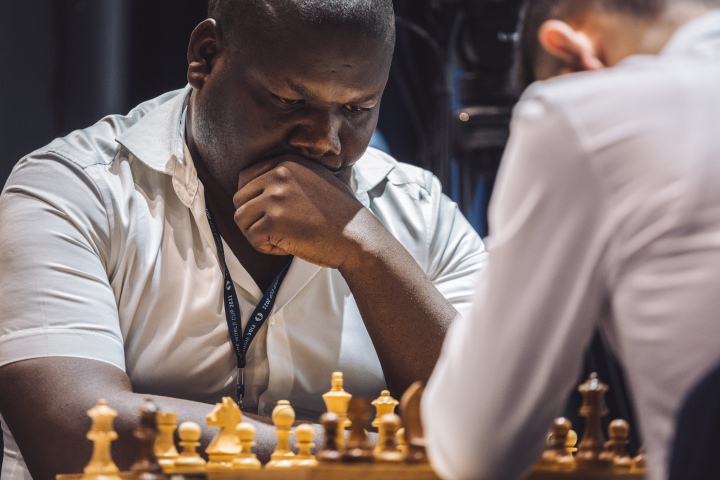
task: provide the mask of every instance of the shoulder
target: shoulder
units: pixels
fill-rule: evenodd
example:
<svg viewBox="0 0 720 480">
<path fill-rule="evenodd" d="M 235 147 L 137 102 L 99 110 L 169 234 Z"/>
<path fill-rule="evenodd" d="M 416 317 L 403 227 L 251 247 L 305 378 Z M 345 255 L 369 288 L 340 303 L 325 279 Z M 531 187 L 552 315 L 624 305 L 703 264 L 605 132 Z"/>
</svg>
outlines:
<svg viewBox="0 0 720 480">
<path fill-rule="evenodd" d="M 136 124 L 150 112 L 183 94 L 184 89 L 169 92 L 140 104 L 124 115 L 116 114 L 106 116 L 93 125 L 83 129 L 76 130 L 63 137 L 57 138 L 47 145 L 29 154 L 24 158 L 53 158 L 61 162 L 69 162 L 82 169 L 95 165 L 109 165 L 113 160 L 119 149 L 120 145 L 116 139 Z"/>
<path fill-rule="evenodd" d="M 695 57 L 659 55 L 637 55 L 626 59 L 616 66 L 599 71 L 570 74 L 532 85 L 522 96 L 515 110 L 515 116 L 522 118 L 534 118 L 539 121 L 553 119 L 566 122 L 589 148 L 602 148 L 605 141 L 618 140 L 617 135 L 621 137 L 648 134 L 662 136 L 664 131 L 671 131 L 676 135 L 676 128 L 698 114 L 698 108 L 702 109 L 703 99 L 718 98 L 717 83 L 720 79 L 720 66 Z"/>
</svg>

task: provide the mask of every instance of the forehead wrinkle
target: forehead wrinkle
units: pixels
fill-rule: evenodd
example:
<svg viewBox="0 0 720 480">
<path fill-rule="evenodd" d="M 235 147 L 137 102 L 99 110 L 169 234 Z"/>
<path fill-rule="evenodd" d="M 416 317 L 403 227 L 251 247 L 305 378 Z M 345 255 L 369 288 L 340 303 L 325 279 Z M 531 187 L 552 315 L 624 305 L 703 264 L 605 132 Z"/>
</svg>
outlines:
<svg viewBox="0 0 720 480">
<path fill-rule="evenodd" d="M 294 92 L 303 98 L 319 100 L 325 103 L 335 103 L 344 104 L 349 103 L 356 104 L 360 104 L 375 100 L 382 94 L 382 90 L 356 98 L 351 98 L 338 102 L 325 102 L 303 85 L 301 85 L 288 78 L 284 78 L 285 81 L 288 87 Z"/>
</svg>

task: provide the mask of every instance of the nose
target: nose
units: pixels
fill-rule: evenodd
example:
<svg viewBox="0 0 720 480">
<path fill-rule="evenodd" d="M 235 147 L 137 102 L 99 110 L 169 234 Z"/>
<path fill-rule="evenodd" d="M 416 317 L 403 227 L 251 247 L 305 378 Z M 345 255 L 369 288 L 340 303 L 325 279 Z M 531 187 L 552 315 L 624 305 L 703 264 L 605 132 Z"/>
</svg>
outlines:
<svg viewBox="0 0 720 480">
<path fill-rule="evenodd" d="M 315 158 L 340 155 L 341 149 L 341 144 L 339 132 L 342 121 L 338 114 L 325 110 L 318 110 L 313 112 L 308 112 L 298 123 L 293 129 L 290 134 L 289 143 L 292 148 L 297 150 L 306 156 Z"/>
</svg>

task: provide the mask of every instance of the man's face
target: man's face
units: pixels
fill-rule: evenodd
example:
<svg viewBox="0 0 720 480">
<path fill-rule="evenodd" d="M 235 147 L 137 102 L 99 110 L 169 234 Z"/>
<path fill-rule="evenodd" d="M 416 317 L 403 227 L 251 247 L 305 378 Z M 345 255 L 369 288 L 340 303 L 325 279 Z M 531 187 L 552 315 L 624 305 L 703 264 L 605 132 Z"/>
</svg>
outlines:
<svg viewBox="0 0 720 480">
<path fill-rule="evenodd" d="M 343 179 L 348 179 L 351 166 L 363 155 L 377 124 L 381 95 L 387 80 L 392 54 L 389 46 L 380 39 L 372 39 L 340 27 L 313 29 L 294 26 L 254 35 L 249 41 L 238 40 L 214 58 L 211 71 L 200 89 L 194 91 L 192 110 L 194 143 L 206 168 L 227 194 L 232 195 L 236 191 L 239 171 L 255 162 L 286 154 L 295 154 L 317 161 Z"/>
</svg>

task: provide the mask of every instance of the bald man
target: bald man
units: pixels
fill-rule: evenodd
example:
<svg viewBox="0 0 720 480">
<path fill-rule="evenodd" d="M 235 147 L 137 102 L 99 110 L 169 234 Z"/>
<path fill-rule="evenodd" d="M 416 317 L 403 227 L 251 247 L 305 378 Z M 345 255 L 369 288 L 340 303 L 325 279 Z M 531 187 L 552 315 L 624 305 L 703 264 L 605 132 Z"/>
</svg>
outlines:
<svg viewBox="0 0 720 480">
<path fill-rule="evenodd" d="M 720 360 L 720 139 L 716 131 L 720 118 L 720 18 L 717 0 L 530 0 L 527 5 L 522 41 L 526 81 L 541 80 L 527 89 L 514 111 L 511 135 L 491 203 L 489 251 L 492 259 L 480 282 L 471 314 L 453 325 L 425 394 L 423 408 L 429 456 L 443 477 L 463 479 L 519 479 L 540 456 L 552 418 L 560 414 L 579 376 L 585 348 L 598 327 L 624 365 L 635 404 L 648 458 L 648 480 L 666 479 L 677 416 L 686 395 Z M 544 241 L 542 254 L 535 247 Z"/>
<path fill-rule="evenodd" d="M 267 417 L 279 400 L 290 399 L 300 419 L 316 420 L 325 408 L 320 395 L 330 389 L 331 371 L 344 371 L 346 391 L 371 398 L 387 387 L 397 396 L 414 380 L 429 377 L 449 322 L 466 308 L 485 254 L 481 241 L 429 173 L 401 163 L 367 146 L 376 125 L 394 46 L 394 19 L 391 0 L 211 0 L 209 15 L 192 33 L 188 50 L 188 87 L 140 105 L 125 116 L 110 116 L 91 127 L 55 141 L 19 161 L 0 198 L 0 372 L 0 402 L 5 440 L 3 479 L 52 479 L 56 473 L 80 472 L 90 457 L 86 411 L 102 396 L 118 411 L 115 457 L 119 466 L 126 469 L 135 452 L 131 434 L 143 396 L 150 393 L 163 410 L 178 412 L 179 421 L 193 420 L 203 426 L 211 404 L 228 395 L 242 402 L 245 418 L 256 423 L 260 457 L 266 459 L 275 442 Z"/>
</svg>

